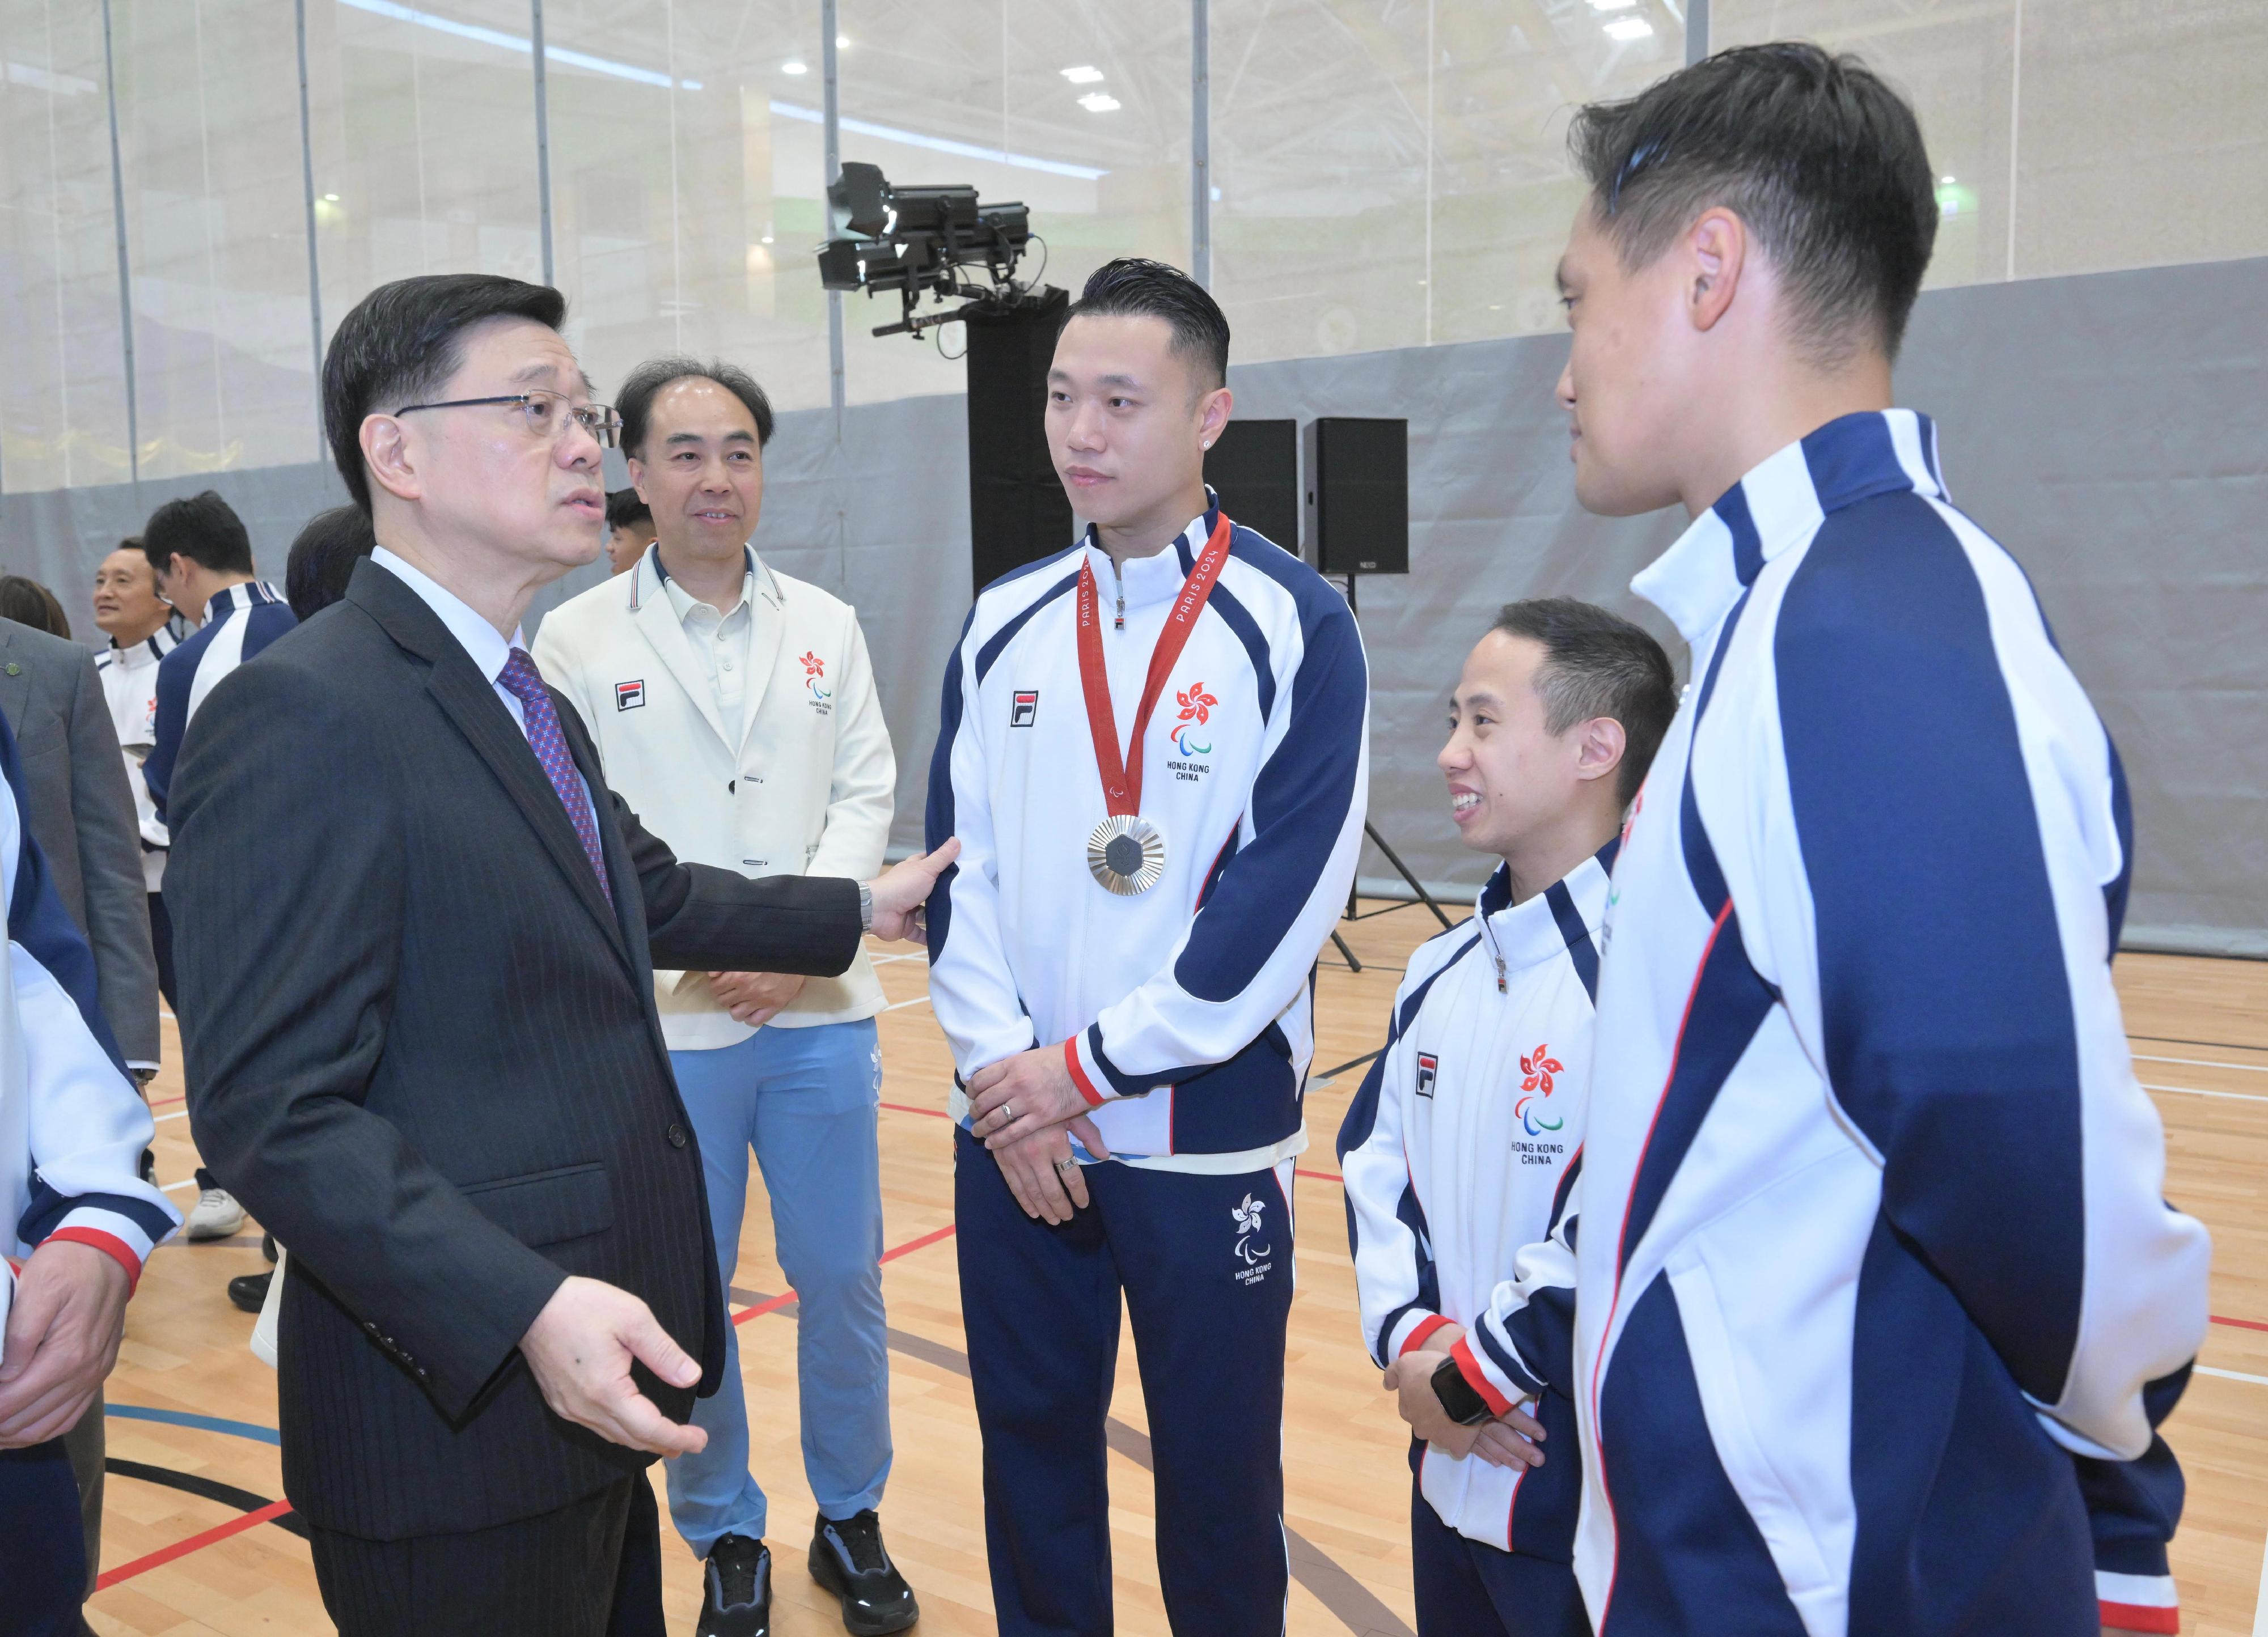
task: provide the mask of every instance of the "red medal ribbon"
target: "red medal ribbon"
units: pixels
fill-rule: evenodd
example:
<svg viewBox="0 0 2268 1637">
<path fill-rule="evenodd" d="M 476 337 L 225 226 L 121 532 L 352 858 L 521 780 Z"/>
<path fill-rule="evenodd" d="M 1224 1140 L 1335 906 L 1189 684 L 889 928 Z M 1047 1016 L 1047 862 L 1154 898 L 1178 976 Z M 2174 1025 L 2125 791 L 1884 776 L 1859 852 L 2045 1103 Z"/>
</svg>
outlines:
<svg viewBox="0 0 2268 1637">
<path fill-rule="evenodd" d="M 1126 753 L 1121 756 L 1098 622 L 1098 591 L 1090 560 L 1082 563 L 1078 584 L 1078 641 L 1081 681 L 1108 811 L 1112 816 L 1134 816 L 1139 811 L 1142 771 L 1139 753 L 1149 720 L 1229 553 L 1232 523 L 1224 512 L 1178 595 L 1152 653 Z"/>
</svg>

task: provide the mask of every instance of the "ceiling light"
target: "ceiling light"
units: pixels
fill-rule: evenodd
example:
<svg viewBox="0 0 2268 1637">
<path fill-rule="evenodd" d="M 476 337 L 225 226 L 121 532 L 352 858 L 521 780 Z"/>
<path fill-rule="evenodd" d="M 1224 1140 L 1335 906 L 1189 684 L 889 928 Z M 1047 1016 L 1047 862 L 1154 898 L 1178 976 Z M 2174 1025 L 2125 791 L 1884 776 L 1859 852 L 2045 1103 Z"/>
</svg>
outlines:
<svg viewBox="0 0 2268 1637">
<path fill-rule="evenodd" d="M 1955 185 L 1956 179 L 1950 174 L 1940 177 L 1940 184 L 1947 186 Z"/>
<path fill-rule="evenodd" d="M 1079 104 L 1092 113 L 1101 114 L 1117 110 L 1123 106 L 1118 99 L 1104 92 L 1094 92 L 1078 98 Z"/>
<path fill-rule="evenodd" d="M 851 43 L 846 35 L 838 34 L 836 39 L 836 47 L 839 50 L 850 48 Z"/>
<path fill-rule="evenodd" d="M 1638 4 L 1638 0 L 1588 0 L 1594 10 L 1602 12 L 1616 11 L 1629 9 Z"/>
<path fill-rule="evenodd" d="M 791 61 L 781 64 L 781 72 L 792 76 L 801 76 L 808 71 L 807 65 L 800 61 Z"/>
<path fill-rule="evenodd" d="M 340 202 L 340 195 L 335 193 L 326 193 L 323 196 L 326 202 L 335 203 Z"/>
<path fill-rule="evenodd" d="M 1074 84 L 1090 84 L 1101 82 L 1105 77 L 1101 70 L 1092 65 L 1079 65 L 1060 70 L 1061 76 Z"/>
<path fill-rule="evenodd" d="M 1631 17 L 1616 19 L 1605 25 L 1603 31 L 1609 39 L 1621 42 L 1631 42 L 1652 36 L 1654 32 L 1651 24 L 1642 18 Z"/>
</svg>

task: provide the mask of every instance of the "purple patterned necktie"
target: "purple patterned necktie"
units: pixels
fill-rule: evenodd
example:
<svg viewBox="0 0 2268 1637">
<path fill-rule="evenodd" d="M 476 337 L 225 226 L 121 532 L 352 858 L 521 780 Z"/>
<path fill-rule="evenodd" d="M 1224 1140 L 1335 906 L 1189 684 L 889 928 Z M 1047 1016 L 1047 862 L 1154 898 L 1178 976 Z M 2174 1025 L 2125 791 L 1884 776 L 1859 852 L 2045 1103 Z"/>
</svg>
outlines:
<svg viewBox="0 0 2268 1637">
<path fill-rule="evenodd" d="M 525 716 L 526 738 L 575 828 L 603 893 L 611 900 L 611 889 L 590 800 L 564 738 L 552 700 L 529 654 L 515 646 L 496 680 L 520 701 Z"/>
</svg>

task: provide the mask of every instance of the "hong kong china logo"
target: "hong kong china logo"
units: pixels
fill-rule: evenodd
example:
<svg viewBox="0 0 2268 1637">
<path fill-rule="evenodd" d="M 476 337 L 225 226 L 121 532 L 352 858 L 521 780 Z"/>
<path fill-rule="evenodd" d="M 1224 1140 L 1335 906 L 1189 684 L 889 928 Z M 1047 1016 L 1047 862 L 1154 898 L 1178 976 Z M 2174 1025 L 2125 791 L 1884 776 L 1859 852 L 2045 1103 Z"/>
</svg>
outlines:
<svg viewBox="0 0 2268 1637">
<path fill-rule="evenodd" d="M 1565 1119 L 1540 1119 L 1535 1106 L 1551 1095 L 1555 1086 L 1555 1076 L 1564 1073 L 1564 1064 L 1549 1054 L 1548 1044 L 1540 1044 L 1532 1053 L 1520 1057 L 1520 1066 L 1523 1077 L 1520 1090 L 1526 1094 L 1518 1100 L 1513 1112 L 1529 1137 L 1563 1129 Z"/>
<path fill-rule="evenodd" d="M 1206 691 L 1202 681 L 1194 681 L 1186 691 L 1176 691 L 1175 697 L 1179 710 L 1177 720 L 1180 724 L 1173 731 L 1172 739 L 1178 752 L 1185 757 L 1209 754 L 1213 747 L 1209 744 L 1194 744 L 1189 739 L 1193 729 L 1208 722 L 1211 710 L 1219 705 L 1219 699 Z"/>
<path fill-rule="evenodd" d="M 814 701 L 824 701 L 831 697 L 831 691 L 824 688 L 821 685 L 824 673 L 824 662 L 813 652 L 808 650 L 799 658 L 806 672 L 806 683 Z"/>
<path fill-rule="evenodd" d="M 1253 1240 L 1262 1230 L 1262 1216 L 1266 1204 L 1248 1193 L 1241 1206 L 1232 1207 L 1232 1217 L 1240 1236 L 1233 1252 L 1247 1267 L 1253 1266 L 1262 1259 L 1272 1255 L 1272 1244 L 1253 1244 Z"/>
</svg>

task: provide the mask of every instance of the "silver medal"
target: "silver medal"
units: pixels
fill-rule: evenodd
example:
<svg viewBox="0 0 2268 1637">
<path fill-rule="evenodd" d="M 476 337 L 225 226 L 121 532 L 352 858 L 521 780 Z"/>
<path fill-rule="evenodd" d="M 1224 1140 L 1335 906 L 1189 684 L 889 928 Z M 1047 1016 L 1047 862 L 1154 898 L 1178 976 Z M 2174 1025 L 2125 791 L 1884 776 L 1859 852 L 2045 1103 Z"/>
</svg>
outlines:
<svg viewBox="0 0 2268 1637">
<path fill-rule="evenodd" d="M 1087 860 L 1091 872 L 1103 887 L 1117 896 L 1137 896 L 1152 889 L 1163 876 L 1167 848 L 1162 833 L 1153 822 L 1139 815 L 1116 815 L 1105 818 L 1091 833 L 1087 844 Z"/>
</svg>

